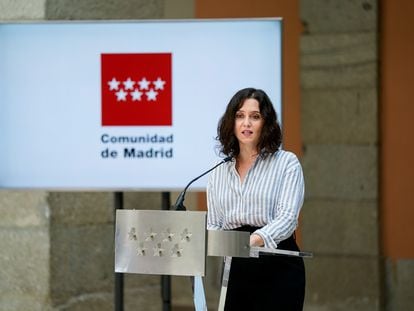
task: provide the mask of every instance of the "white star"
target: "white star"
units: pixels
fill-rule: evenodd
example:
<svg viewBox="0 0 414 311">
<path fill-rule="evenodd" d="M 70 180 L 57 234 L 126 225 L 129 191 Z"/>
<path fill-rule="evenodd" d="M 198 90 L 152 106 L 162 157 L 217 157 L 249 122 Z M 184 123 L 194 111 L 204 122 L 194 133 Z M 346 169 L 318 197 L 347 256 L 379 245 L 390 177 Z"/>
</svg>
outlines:
<svg viewBox="0 0 414 311">
<path fill-rule="evenodd" d="M 145 76 L 144 78 L 143 78 L 137 83 L 140 85 L 140 89 L 148 89 L 148 87 L 150 83 L 150 81 L 146 80 Z"/>
<path fill-rule="evenodd" d="M 132 78 L 128 78 L 127 80 L 123 82 L 125 89 L 126 90 L 131 90 L 133 89 L 133 85 L 136 83 L 130 79 Z"/>
<path fill-rule="evenodd" d="M 154 229 L 150 228 L 149 232 L 144 233 L 145 236 L 146 234 L 146 238 L 145 241 L 154 241 L 154 240 L 157 235 L 157 233 L 152 230 Z"/>
<path fill-rule="evenodd" d="M 157 92 L 152 89 L 149 90 L 149 91 L 145 93 L 147 97 L 147 101 L 152 101 L 150 100 L 155 101 L 156 99 L 157 94 L 158 96 L 158 92 Z"/>
<path fill-rule="evenodd" d="M 192 235 L 192 233 L 187 230 L 189 229 L 185 228 L 181 234 L 181 239 L 187 241 L 187 242 L 191 240 L 190 239 Z"/>
<path fill-rule="evenodd" d="M 157 244 L 153 249 L 154 253 L 153 256 L 160 256 L 160 258 L 163 254 L 164 250 L 161 246 L 161 243 L 157 243 Z"/>
<path fill-rule="evenodd" d="M 122 89 L 120 90 L 119 91 L 115 93 L 117 97 L 117 101 L 126 101 L 126 99 L 127 93 Z"/>
<path fill-rule="evenodd" d="M 165 237 L 163 241 L 166 242 L 170 242 L 172 241 L 175 234 L 170 231 L 170 229 L 167 229 L 167 230 L 163 232 L 163 236 Z"/>
<path fill-rule="evenodd" d="M 118 89 L 120 82 L 118 81 L 114 78 L 112 78 L 112 80 L 108 82 L 108 83 L 110 90 L 118 90 Z"/>
<path fill-rule="evenodd" d="M 141 92 L 137 89 L 134 90 L 134 91 L 129 94 L 132 96 L 132 101 L 140 101 L 141 99 L 141 97 L 143 93 Z"/>
<path fill-rule="evenodd" d="M 182 255 L 183 249 L 179 244 L 175 244 L 173 248 L 171 250 L 171 256 L 174 257 L 181 257 Z"/>
<path fill-rule="evenodd" d="M 137 240 L 136 230 L 133 226 L 130 231 L 128 233 L 129 240 Z"/>
<path fill-rule="evenodd" d="M 138 255 L 143 256 L 147 255 L 146 254 L 146 249 L 148 248 L 145 248 L 145 246 L 143 242 L 141 242 L 137 250 L 138 251 Z"/>
<path fill-rule="evenodd" d="M 156 81 L 153 81 L 153 83 L 155 86 L 155 90 L 160 90 L 158 89 L 163 90 L 164 88 L 164 84 L 167 82 L 163 81 L 159 76 Z"/>
</svg>

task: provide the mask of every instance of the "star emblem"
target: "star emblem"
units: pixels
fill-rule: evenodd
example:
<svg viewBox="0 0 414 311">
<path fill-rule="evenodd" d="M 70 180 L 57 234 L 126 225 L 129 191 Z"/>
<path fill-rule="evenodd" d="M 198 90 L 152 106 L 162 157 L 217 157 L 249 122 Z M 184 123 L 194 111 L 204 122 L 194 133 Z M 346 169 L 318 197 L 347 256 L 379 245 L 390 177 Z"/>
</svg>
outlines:
<svg viewBox="0 0 414 311">
<path fill-rule="evenodd" d="M 142 89 L 143 91 L 143 89 L 147 90 L 149 86 L 150 82 L 151 81 L 146 80 L 145 76 L 144 78 L 143 78 L 138 82 L 140 89 Z"/>
<path fill-rule="evenodd" d="M 192 235 L 193 234 L 189 232 L 187 228 L 185 228 L 181 234 L 181 240 L 188 241 L 186 242 L 190 241 L 190 239 Z"/>
<path fill-rule="evenodd" d="M 159 76 L 156 81 L 153 81 L 154 87 L 155 85 L 155 90 L 163 90 L 164 88 L 164 84 L 167 82 L 163 81 Z"/>
<path fill-rule="evenodd" d="M 127 93 L 122 89 L 120 90 L 119 91 L 115 93 L 117 97 L 117 101 L 126 101 L 126 99 Z"/>
<path fill-rule="evenodd" d="M 145 240 L 148 241 L 154 241 L 154 240 L 157 235 L 157 233 L 152 230 L 154 229 L 150 228 L 149 232 L 145 233 L 146 236 Z"/>
<path fill-rule="evenodd" d="M 130 79 L 132 78 L 128 78 L 127 80 L 123 82 L 125 90 L 132 90 L 135 83 L 135 82 Z"/>
<path fill-rule="evenodd" d="M 135 89 L 134 91 L 129 94 L 132 96 L 132 101 L 141 101 L 141 97 L 143 93 L 138 90 L 139 89 Z"/>
<path fill-rule="evenodd" d="M 112 78 L 112 80 L 108 82 L 109 88 L 111 90 L 118 90 L 118 89 L 120 82 L 118 81 L 114 78 Z"/>
<path fill-rule="evenodd" d="M 171 256 L 174 257 L 181 257 L 182 255 L 183 248 L 178 245 L 180 244 L 175 244 L 173 248 L 171 250 Z"/>
<path fill-rule="evenodd" d="M 155 247 L 153 248 L 154 254 L 153 256 L 160 257 L 163 255 L 164 250 L 161 246 L 161 243 L 157 243 Z"/>
<path fill-rule="evenodd" d="M 136 230 L 133 226 L 128 233 L 128 236 L 129 240 L 137 240 Z"/>
<path fill-rule="evenodd" d="M 163 241 L 167 242 L 171 242 L 175 234 L 170 231 L 170 229 L 167 229 L 167 230 L 163 232 L 163 236 L 165 237 Z"/>
<path fill-rule="evenodd" d="M 157 94 L 158 96 L 158 92 L 157 92 L 152 89 L 149 90 L 149 91 L 145 93 L 147 97 L 147 100 L 150 101 L 155 101 L 156 99 Z"/>
<path fill-rule="evenodd" d="M 145 246 L 143 242 L 141 242 L 137 250 L 139 256 L 145 256 L 146 254 L 147 247 L 146 249 Z"/>
</svg>

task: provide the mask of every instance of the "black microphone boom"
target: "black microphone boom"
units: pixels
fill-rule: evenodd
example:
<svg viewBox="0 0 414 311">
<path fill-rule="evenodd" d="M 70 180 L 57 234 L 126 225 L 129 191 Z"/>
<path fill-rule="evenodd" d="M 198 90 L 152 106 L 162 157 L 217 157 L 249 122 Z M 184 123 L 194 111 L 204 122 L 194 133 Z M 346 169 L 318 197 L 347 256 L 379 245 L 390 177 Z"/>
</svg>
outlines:
<svg viewBox="0 0 414 311">
<path fill-rule="evenodd" d="M 186 192 L 189 186 L 194 182 L 205 175 L 219 166 L 231 160 L 233 158 L 230 156 L 223 159 L 223 160 L 213 167 L 199 176 L 190 181 L 184 189 L 180 194 L 177 199 L 175 204 L 172 208 L 178 211 L 184 211 L 187 209 L 186 208 L 183 203 L 184 203 L 185 197 Z"/>
</svg>

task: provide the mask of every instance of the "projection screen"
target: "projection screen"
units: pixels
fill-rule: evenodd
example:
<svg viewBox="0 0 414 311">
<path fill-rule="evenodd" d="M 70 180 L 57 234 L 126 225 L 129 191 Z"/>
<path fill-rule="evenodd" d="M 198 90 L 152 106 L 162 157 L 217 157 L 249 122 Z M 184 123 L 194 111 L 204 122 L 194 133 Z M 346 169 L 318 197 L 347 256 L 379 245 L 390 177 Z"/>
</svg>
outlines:
<svg viewBox="0 0 414 311">
<path fill-rule="evenodd" d="M 0 23 L 0 188 L 7 189 L 120 190 L 181 190 L 189 181 L 217 163 L 223 157 L 217 151 L 216 131 L 217 123 L 232 95 L 241 88 L 254 87 L 264 89 L 272 100 L 281 120 L 282 22 L 279 18 L 266 19 L 246 19 L 103 22 L 50 22 Z M 193 185 L 192 190 L 204 189 L 207 178 L 203 178 Z"/>
</svg>

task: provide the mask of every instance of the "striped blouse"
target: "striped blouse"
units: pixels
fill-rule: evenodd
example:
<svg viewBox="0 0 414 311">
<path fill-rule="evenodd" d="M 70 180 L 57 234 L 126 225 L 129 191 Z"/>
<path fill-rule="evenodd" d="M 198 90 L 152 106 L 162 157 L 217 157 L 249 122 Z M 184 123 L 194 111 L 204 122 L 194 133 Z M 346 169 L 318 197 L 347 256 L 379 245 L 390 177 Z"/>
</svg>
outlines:
<svg viewBox="0 0 414 311">
<path fill-rule="evenodd" d="M 304 195 L 304 182 L 302 168 L 296 156 L 291 152 L 280 150 L 265 158 L 258 157 L 247 173 L 242 184 L 235 166 L 235 161 L 225 163 L 214 170 L 210 175 L 207 187 L 207 201 L 208 205 L 207 226 L 208 230 L 224 230 L 233 229 L 244 225 L 248 225 L 261 228 L 255 232 L 262 237 L 265 243 L 264 247 L 276 248 L 279 242 L 286 239 L 292 235 L 298 224 L 298 216 L 303 203 Z"/>
</svg>

